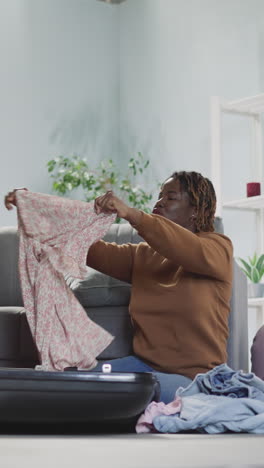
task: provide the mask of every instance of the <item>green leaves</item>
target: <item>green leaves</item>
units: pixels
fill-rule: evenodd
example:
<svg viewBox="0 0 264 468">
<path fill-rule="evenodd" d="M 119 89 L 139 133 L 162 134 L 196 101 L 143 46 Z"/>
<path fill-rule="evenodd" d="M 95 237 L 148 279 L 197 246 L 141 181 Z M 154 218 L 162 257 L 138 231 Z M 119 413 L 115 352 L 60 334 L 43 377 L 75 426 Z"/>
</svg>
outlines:
<svg viewBox="0 0 264 468">
<path fill-rule="evenodd" d="M 62 195 L 75 189 L 81 185 L 84 174 L 88 167 L 86 162 L 84 159 L 80 159 L 78 156 L 74 156 L 71 158 L 67 158 L 61 156 L 49 161 L 47 164 L 49 174 L 52 173 L 51 176 L 54 180 L 53 185 L 53 190 L 57 192 Z"/>
<path fill-rule="evenodd" d="M 83 196 L 85 201 L 91 201 L 105 192 L 110 189 L 114 190 L 116 194 L 126 201 L 132 206 L 149 213 L 150 212 L 149 203 L 152 199 L 152 195 L 144 190 L 139 184 L 139 179 L 143 173 L 149 166 L 149 160 L 145 159 L 142 153 L 138 152 L 134 158 L 130 158 L 128 165 L 128 172 L 121 177 L 120 173 L 113 160 L 103 161 L 93 170 L 90 169 L 86 160 L 77 155 L 68 158 L 61 155 L 47 162 L 48 171 L 53 181 L 53 190 L 61 195 L 65 195 L 79 187 L 83 189 Z"/>
<path fill-rule="evenodd" d="M 257 270 L 261 271 L 261 270 L 263 266 L 264 258 L 264 254 L 262 254 L 257 261 L 256 266 Z M 256 262 L 256 259 L 255 260 Z"/>
<path fill-rule="evenodd" d="M 143 156 L 141 152 L 138 152 L 136 158 L 130 158 L 128 165 L 129 168 L 133 171 L 133 175 L 136 176 L 138 173 L 142 174 L 145 168 L 146 169 L 147 168 L 149 164 L 149 160 L 145 161 Z"/>
<path fill-rule="evenodd" d="M 242 269 L 249 279 L 254 283 L 259 283 L 261 280 L 264 274 L 264 254 L 263 254 L 258 257 L 256 253 L 255 252 L 252 258 L 248 257 L 249 261 L 250 262 L 246 262 L 243 258 L 239 258 L 239 260 L 242 264 L 244 268 L 242 268 Z"/>
</svg>

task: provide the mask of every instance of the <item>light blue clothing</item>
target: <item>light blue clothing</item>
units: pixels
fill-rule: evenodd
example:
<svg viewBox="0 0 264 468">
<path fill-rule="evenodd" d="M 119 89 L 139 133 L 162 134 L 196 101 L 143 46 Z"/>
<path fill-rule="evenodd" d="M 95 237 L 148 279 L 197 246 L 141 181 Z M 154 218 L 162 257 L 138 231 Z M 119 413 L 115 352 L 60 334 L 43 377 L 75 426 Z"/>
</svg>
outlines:
<svg viewBox="0 0 264 468">
<path fill-rule="evenodd" d="M 225 364 L 223 364 L 204 374 L 198 374 L 190 385 L 186 388 L 179 388 L 175 394 L 182 399 L 182 407 L 180 412 L 175 415 L 165 416 L 157 416 L 153 421 L 155 428 L 160 432 L 175 432 L 191 430 L 196 430 L 200 432 L 215 433 L 220 433 L 228 431 L 239 432 L 260 433 L 264 433 L 264 382 L 252 373 L 245 373 L 241 371 L 235 371 Z"/>
<path fill-rule="evenodd" d="M 252 398 L 264 401 L 264 381 L 262 380 L 253 373 L 246 373 L 242 371 L 235 371 L 225 364 L 221 364 L 205 374 L 197 374 L 194 380 L 187 388 L 183 389 L 179 388 L 176 392 L 178 396 L 187 396 L 194 395 L 198 393 L 220 395 L 224 395 L 235 398 Z"/>
<path fill-rule="evenodd" d="M 160 400 L 167 404 L 174 399 L 176 390 L 180 387 L 187 387 L 191 383 L 191 379 L 182 375 L 176 374 L 170 374 L 158 372 L 147 364 L 135 356 L 128 356 L 123 358 L 119 358 L 98 363 L 98 364 L 92 371 L 102 372 L 102 365 L 106 363 L 111 364 L 113 372 L 152 372 L 157 378 L 160 384 Z"/>
<path fill-rule="evenodd" d="M 164 415 L 155 417 L 153 421 L 154 426 L 159 432 L 170 433 L 176 433 L 182 431 L 195 430 L 212 434 L 227 432 L 225 431 L 256 433 L 260 434 L 264 433 L 264 402 L 251 398 L 231 398 L 223 396 L 210 395 L 199 393 L 192 396 L 186 396 L 182 398 L 182 408 L 180 413 L 168 416 Z"/>
</svg>

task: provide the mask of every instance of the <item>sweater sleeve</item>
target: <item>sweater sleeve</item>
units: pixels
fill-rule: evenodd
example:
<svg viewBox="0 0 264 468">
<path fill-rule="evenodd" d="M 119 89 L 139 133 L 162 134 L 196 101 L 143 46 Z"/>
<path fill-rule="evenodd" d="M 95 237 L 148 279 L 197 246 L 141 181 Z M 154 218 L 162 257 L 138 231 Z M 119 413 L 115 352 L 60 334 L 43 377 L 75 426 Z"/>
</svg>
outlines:
<svg viewBox="0 0 264 468">
<path fill-rule="evenodd" d="M 137 245 L 129 244 L 131 243 L 119 245 L 115 243 L 110 243 L 100 240 L 90 247 L 87 257 L 87 265 L 103 273 L 129 283 L 132 283 L 132 276 L 134 257 Z"/>
<path fill-rule="evenodd" d="M 210 276 L 220 280 L 231 281 L 232 273 L 232 267 L 233 247 L 230 239 L 224 235 L 213 232 L 208 232 L 194 233 L 167 219 L 159 215 L 142 213 L 141 221 L 136 227 L 140 236 L 157 252 L 177 265 L 181 265 L 185 270 L 193 273 Z"/>
</svg>

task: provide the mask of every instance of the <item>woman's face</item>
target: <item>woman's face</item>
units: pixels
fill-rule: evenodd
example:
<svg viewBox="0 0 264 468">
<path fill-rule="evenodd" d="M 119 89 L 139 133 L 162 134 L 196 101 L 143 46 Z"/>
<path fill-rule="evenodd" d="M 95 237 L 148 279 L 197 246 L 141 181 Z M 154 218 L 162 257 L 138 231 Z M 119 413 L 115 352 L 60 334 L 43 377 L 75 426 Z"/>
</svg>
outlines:
<svg viewBox="0 0 264 468">
<path fill-rule="evenodd" d="M 173 178 L 170 178 L 162 185 L 160 194 L 159 195 L 159 199 L 155 205 L 152 213 L 162 216 L 178 224 L 183 227 L 195 232 L 194 223 L 196 210 L 195 207 L 190 204 L 189 197 L 188 193 L 181 190 L 180 184 L 178 180 Z"/>
</svg>

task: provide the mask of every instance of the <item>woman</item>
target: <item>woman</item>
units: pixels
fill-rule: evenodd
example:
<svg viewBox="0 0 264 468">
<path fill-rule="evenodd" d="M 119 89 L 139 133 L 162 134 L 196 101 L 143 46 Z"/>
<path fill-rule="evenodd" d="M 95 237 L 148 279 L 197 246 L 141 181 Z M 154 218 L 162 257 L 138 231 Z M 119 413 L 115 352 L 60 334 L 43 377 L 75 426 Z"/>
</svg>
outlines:
<svg viewBox="0 0 264 468">
<path fill-rule="evenodd" d="M 197 373 L 204 373 L 227 360 L 226 347 L 228 332 L 228 319 L 232 282 L 232 263 L 233 251 L 231 241 L 225 236 L 214 232 L 213 226 L 216 203 L 214 188 L 209 180 L 197 172 L 175 172 L 162 186 L 159 198 L 151 215 L 128 206 L 110 191 L 95 200 L 95 210 L 97 214 L 113 212 L 130 223 L 145 241 L 136 245 L 132 244 L 118 245 L 114 243 L 107 243 L 101 240 L 92 245 L 87 255 L 87 265 L 109 275 L 132 284 L 130 310 L 134 330 L 133 347 L 134 355 L 110 361 L 113 371 L 126 372 L 154 372 L 161 384 L 161 400 L 167 403 L 173 399 L 176 389 L 180 386 L 187 386 Z M 15 192 L 10 192 L 4 200 L 8 210 L 15 202 Z M 93 370 L 101 370 L 101 363 Z"/>
</svg>

